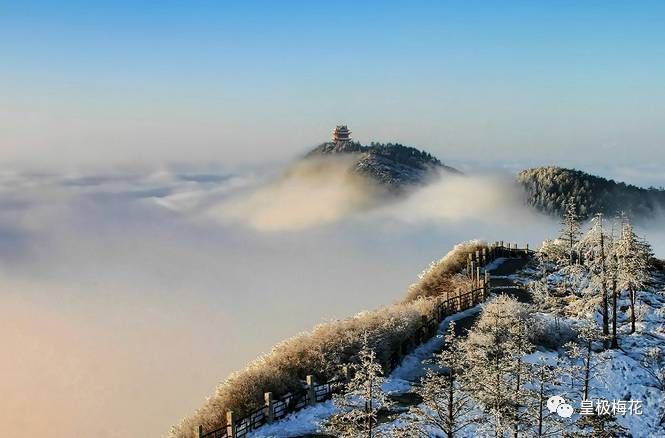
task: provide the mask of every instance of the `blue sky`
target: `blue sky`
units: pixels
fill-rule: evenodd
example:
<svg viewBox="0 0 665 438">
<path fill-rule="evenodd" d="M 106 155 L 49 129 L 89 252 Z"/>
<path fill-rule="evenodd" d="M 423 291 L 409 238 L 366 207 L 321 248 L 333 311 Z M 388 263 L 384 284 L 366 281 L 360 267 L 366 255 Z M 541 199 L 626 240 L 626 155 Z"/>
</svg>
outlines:
<svg viewBox="0 0 665 438">
<path fill-rule="evenodd" d="M 326 138 L 333 124 L 346 121 L 360 140 L 398 141 L 427 148 L 445 160 L 475 159 L 506 162 L 574 162 L 609 161 L 608 153 L 625 163 L 665 162 L 665 82 L 665 3 L 653 1 L 515 2 L 287 2 L 16 2 L 0 8 L 0 91 L 4 102 L 0 111 L 0 146 L 5 162 L 52 163 L 152 161 L 235 162 L 285 159 Z"/>
</svg>

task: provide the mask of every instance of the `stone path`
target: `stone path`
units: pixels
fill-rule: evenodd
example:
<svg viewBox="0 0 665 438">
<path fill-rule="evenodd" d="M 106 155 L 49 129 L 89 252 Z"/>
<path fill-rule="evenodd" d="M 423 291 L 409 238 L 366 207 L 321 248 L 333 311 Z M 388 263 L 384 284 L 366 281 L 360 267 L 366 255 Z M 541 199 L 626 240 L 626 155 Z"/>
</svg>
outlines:
<svg viewBox="0 0 665 438">
<path fill-rule="evenodd" d="M 528 264 L 529 259 L 523 258 L 508 258 L 493 269 L 489 270 L 491 277 L 491 286 L 494 294 L 505 293 L 513 296 L 522 302 L 529 302 L 530 298 L 527 292 L 511 279 L 510 276 L 517 273 Z M 396 404 L 398 411 L 403 411 L 410 407 L 420 403 L 422 399 L 416 392 L 408 391 L 403 393 L 393 394 L 390 396 Z M 475 322 L 479 316 L 479 312 L 468 312 L 468 314 L 460 318 L 455 320 L 455 329 L 456 335 L 464 337 Z M 414 387 L 419 386 L 420 378 L 424 373 L 419 373 L 408 379 Z M 439 348 L 434 354 L 441 351 Z"/>
</svg>

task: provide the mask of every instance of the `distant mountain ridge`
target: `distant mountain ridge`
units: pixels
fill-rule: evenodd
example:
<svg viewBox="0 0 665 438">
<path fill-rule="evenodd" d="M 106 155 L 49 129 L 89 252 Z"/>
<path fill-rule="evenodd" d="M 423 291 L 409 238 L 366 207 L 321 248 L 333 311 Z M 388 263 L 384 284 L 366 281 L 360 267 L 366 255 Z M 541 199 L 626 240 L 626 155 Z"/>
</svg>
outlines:
<svg viewBox="0 0 665 438">
<path fill-rule="evenodd" d="M 528 204 L 545 213 L 562 216 L 565 204 L 572 196 L 577 204 L 579 216 L 583 219 L 587 219 L 598 213 L 611 216 L 624 212 L 636 219 L 648 219 L 665 210 L 665 190 L 654 188 L 644 188 L 620 182 L 589 174 L 579 170 L 551 166 L 527 169 L 520 172 L 516 178 L 526 191 Z"/>
<path fill-rule="evenodd" d="M 327 142 L 318 146 L 306 154 L 306 158 L 321 156 L 327 156 L 339 154 L 356 154 L 357 158 L 353 164 L 352 171 L 375 181 L 393 191 L 399 191 L 409 186 L 419 185 L 424 183 L 437 172 L 445 172 L 455 174 L 462 174 L 458 170 L 444 164 L 438 159 L 427 152 L 408 146 L 390 143 L 385 144 L 373 143 L 369 146 L 364 146 L 357 142 L 349 141 L 347 142 Z"/>
</svg>

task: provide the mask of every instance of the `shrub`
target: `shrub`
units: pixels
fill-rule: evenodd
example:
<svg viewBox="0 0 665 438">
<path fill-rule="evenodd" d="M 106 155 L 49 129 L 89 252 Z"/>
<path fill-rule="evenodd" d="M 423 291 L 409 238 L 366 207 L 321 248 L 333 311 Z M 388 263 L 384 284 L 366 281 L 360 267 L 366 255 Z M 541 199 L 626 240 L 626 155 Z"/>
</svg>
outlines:
<svg viewBox="0 0 665 438">
<path fill-rule="evenodd" d="M 574 341 L 577 337 L 577 333 L 573 326 L 565 319 L 553 317 L 542 314 L 534 314 L 534 323 L 531 329 L 530 336 L 530 340 L 533 344 L 542 346 L 551 349 L 557 349 L 569 342 Z"/>
<path fill-rule="evenodd" d="M 401 344 L 415 334 L 421 325 L 422 316 L 432 316 L 437 302 L 430 298 L 464 287 L 468 284 L 458 273 L 465 268 L 468 254 L 487 246 L 478 240 L 456 245 L 445 257 L 431 265 L 409 289 L 406 299 L 397 304 L 358 314 L 348 319 L 320 324 L 311 331 L 303 333 L 282 342 L 274 347 L 271 352 L 258 358 L 241 371 L 234 373 L 218 387 L 216 391 L 201 408 L 172 428 L 171 435 L 180 438 L 194 437 L 194 429 L 200 425 L 206 430 L 218 429 L 226 423 L 226 410 L 231 410 L 241 417 L 262 406 L 264 392 L 272 392 L 277 397 L 302 389 L 305 376 L 312 373 L 320 382 L 336 378 L 341 364 L 357 361 L 357 354 L 361 350 L 363 337 L 366 332 L 370 348 L 376 352 L 377 358 L 382 364 L 387 364 L 391 356 Z"/>
<path fill-rule="evenodd" d="M 452 293 L 464 291 L 468 291 L 471 286 L 471 282 L 459 273 L 466 269 L 468 257 L 468 255 L 484 248 L 488 248 L 487 244 L 477 240 L 459 243 L 440 260 L 431 263 L 430 266 L 419 275 L 419 280 L 408 288 L 407 294 L 404 300 L 406 302 L 412 301 L 418 298 L 423 298 L 439 296 L 445 293 Z"/>
</svg>

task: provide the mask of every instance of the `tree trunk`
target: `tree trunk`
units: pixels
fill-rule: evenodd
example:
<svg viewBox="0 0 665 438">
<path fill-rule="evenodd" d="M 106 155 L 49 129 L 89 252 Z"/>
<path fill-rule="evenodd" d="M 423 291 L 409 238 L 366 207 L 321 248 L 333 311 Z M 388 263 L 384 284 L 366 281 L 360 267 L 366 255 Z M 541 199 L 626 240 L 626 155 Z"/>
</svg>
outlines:
<svg viewBox="0 0 665 438">
<path fill-rule="evenodd" d="M 636 294 L 635 289 L 631 287 L 629 290 L 630 305 L 631 313 L 631 334 L 635 332 L 636 328 L 636 319 L 635 308 Z"/>
<path fill-rule="evenodd" d="M 612 337 L 611 348 L 616 349 L 620 346 L 618 345 L 617 330 L 617 282 L 616 278 L 613 278 L 612 285 L 612 307 L 613 311 L 612 324 Z"/>
<path fill-rule="evenodd" d="M 373 396 L 372 392 L 373 386 L 373 380 L 371 375 L 370 374 L 369 381 L 369 398 L 368 407 L 369 405 L 368 414 L 368 438 L 372 438 L 372 426 L 373 406 L 372 402 Z"/>
<path fill-rule="evenodd" d="M 494 407 L 496 411 L 495 426 L 495 437 L 499 438 L 501 433 L 500 428 L 500 423 L 499 412 L 501 408 L 501 374 L 497 372 L 496 379 L 496 395 L 494 403 Z M 497 369 L 501 369 L 498 366 L 499 360 L 497 355 L 495 362 L 496 366 L 497 364 Z"/>
<path fill-rule="evenodd" d="M 520 395 L 519 397 L 521 378 L 521 360 L 519 357 L 517 361 L 516 389 L 515 390 L 515 403 L 514 410 L 515 408 L 514 417 L 514 438 L 518 438 L 519 428 L 519 405 Z"/>
<path fill-rule="evenodd" d="M 545 373 L 544 368 L 541 371 L 540 387 L 539 394 L 539 406 L 538 429 L 538 436 L 542 438 L 543 432 L 543 422 L 544 388 L 544 375 Z"/>
<path fill-rule="evenodd" d="M 603 316 L 603 333 L 606 337 L 609 333 L 609 325 L 608 302 L 608 296 L 606 280 L 606 267 L 605 258 L 604 239 L 604 235 L 602 231 L 602 218 L 601 220 L 601 231 L 600 235 L 601 257 L 601 280 L 602 294 Z M 604 343 L 605 347 L 607 347 L 607 341 L 605 338 Z"/>
<path fill-rule="evenodd" d="M 446 433 L 448 438 L 453 438 L 454 432 L 453 410 L 454 396 L 454 380 L 452 368 L 450 372 L 449 383 L 449 389 L 448 412 L 448 424 L 446 425 L 447 429 Z"/>
<path fill-rule="evenodd" d="M 587 349 L 587 355 L 585 363 L 584 392 L 583 400 L 588 400 L 589 387 L 590 379 L 590 371 L 592 348 L 592 341 L 589 339 Z"/>
<path fill-rule="evenodd" d="M 570 226 L 569 239 L 569 250 L 570 254 L 569 259 L 569 265 L 572 266 L 573 264 L 573 256 L 574 234 L 572 222 L 571 222 Z"/>
</svg>

